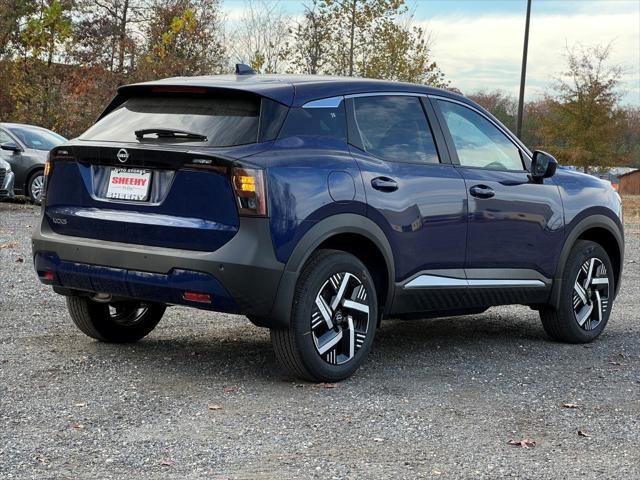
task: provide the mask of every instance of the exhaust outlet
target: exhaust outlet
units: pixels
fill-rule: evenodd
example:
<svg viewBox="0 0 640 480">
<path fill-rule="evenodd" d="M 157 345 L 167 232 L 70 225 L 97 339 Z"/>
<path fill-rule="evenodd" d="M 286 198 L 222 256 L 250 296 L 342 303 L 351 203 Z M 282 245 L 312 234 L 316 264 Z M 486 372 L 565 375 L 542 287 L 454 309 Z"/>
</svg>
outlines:
<svg viewBox="0 0 640 480">
<path fill-rule="evenodd" d="M 96 293 L 92 298 L 93 301 L 101 303 L 107 303 L 111 302 L 112 298 L 112 294 L 100 293 Z"/>
</svg>

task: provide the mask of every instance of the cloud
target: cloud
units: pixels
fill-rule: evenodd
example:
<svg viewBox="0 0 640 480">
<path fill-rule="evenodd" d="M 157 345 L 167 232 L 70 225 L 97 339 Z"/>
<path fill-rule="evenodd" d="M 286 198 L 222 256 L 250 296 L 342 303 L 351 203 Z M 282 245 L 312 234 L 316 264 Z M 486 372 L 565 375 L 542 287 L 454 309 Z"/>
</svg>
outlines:
<svg viewBox="0 0 640 480">
<path fill-rule="evenodd" d="M 519 84 L 524 26 L 524 16 L 492 14 L 484 16 L 473 17 L 454 15 L 433 17 L 430 21 L 420 23 L 431 31 L 435 40 L 433 50 L 434 56 L 440 67 L 456 86 L 464 92 L 486 89 L 504 89 L 514 94 L 518 92 Z M 559 75 L 565 67 L 566 46 L 578 43 L 589 45 L 612 43 L 611 62 L 627 67 L 622 88 L 625 92 L 624 101 L 628 103 L 640 104 L 640 9 L 625 11 L 613 8 L 603 13 L 599 9 L 597 14 L 580 9 L 573 14 L 537 15 L 533 12 L 531 21 L 527 79 L 527 97 L 532 98 L 544 92 L 549 85 L 551 77 Z"/>
</svg>

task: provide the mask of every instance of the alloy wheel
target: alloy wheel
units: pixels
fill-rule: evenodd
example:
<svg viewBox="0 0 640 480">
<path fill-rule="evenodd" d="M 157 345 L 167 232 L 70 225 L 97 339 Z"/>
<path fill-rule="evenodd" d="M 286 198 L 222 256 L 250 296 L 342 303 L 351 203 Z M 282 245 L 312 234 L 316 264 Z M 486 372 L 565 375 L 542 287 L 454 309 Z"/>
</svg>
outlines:
<svg viewBox="0 0 640 480">
<path fill-rule="evenodd" d="M 40 202 L 42 195 L 44 187 L 44 177 L 42 174 L 38 174 L 32 179 L 30 188 L 31 192 L 32 199 L 36 202 Z"/>
<path fill-rule="evenodd" d="M 605 264 L 599 258 L 593 257 L 585 261 L 581 266 L 576 277 L 573 292 L 573 306 L 575 318 L 579 326 L 585 330 L 593 330 L 603 321 L 608 306 L 610 293 L 608 273 Z"/>
<path fill-rule="evenodd" d="M 343 364 L 351 360 L 364 343 L 369 331 L 370 313 L 367 289 L 357 276 L 349 272 L 335 273 L 324 283 L 317 295 L 311 317 L 311 330 L 316 350 L 322 359 L 329 364 L 338 365 Z"/>
</svg>

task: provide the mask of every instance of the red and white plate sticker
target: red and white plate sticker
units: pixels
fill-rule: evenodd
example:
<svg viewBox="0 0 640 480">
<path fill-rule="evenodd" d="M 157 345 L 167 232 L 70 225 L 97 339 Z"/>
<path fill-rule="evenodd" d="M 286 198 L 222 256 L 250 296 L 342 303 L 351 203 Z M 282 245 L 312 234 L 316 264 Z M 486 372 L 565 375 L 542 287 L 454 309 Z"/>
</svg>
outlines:
<svg viewBox="0 0 640 480">
<path fill-rule="evenodd" d="M 147 201 L 151 179 L 151 173 L 149 170 L 124 168 L 111 168 L 110 177 L 106 197 L 112 199 L 140 201 Z"/>
</svg>

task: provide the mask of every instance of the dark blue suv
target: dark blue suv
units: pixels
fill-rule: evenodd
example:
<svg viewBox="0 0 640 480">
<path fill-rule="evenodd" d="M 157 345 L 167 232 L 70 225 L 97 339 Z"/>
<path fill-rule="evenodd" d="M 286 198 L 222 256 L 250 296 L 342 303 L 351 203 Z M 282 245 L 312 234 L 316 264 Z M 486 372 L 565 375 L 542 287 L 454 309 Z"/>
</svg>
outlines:
<svg viewBox="0 0 640 480">
<path fill-rule="evenodd" d="M 366 358 L 381 319 L 475 314 L 497 304 L 523 304 L 539 311 L 545 331 L 555 339 L 576 343 L 592 341 L 604 330 L 620 283 L 624 247 L 621 200 L 609 185 L 596 178 L 560 168 L 550 154 L 532 152 L 485 110 L 461 95 L 420 85 L 362 79 L 259 75 L 255 74 L 171 79 L 123 87 L 99 119 L 84 135 L 52 150 L 46 170 L 46 197 L 41 224 L 33 236 L 34 265 L 41 281 L 67 297 L 69 314 L 86 335 L 106 342 L 133 342 L 152 331 L 170 304 L 246 315 L 256 325 L 270 328 L 274 349 L 282 365 L 295 375 L 315 381 L 336 381 L 350 376 Z"/>
</svg>

